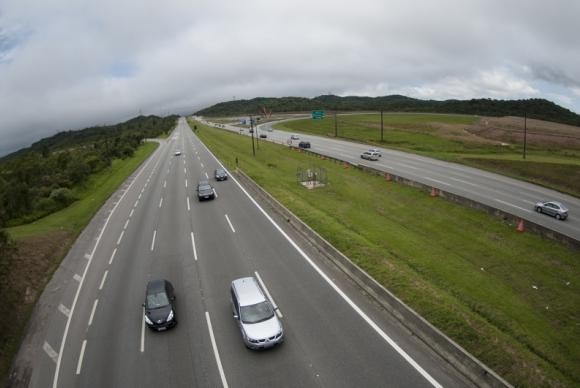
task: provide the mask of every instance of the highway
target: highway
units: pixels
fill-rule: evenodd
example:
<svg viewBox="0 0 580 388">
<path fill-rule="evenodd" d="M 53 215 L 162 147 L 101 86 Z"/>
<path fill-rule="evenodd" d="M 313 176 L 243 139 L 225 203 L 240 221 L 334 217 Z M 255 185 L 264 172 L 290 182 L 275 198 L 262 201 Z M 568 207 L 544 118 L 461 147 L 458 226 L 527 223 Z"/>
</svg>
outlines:
<svg viewBox="0 0 580 388">
<path fill-rule="evenodd" d="M 232 178 L 218 183 L 211 176 L 220 163 L 197 138 L 182 117 L 173 133 L 107 203 L 74 245 L 42 296 L 29 329 L 33 335 L 23 346 L 31 349 L 21 368 L 30 387 L 317 387 L 464 387 L 472 385 L 364 294 L 338 269 L 320 257 L 314 248 L 265 211 Z M 244 276 L 258 276 L 278 306 L 286 335 L 285 344 L 266 351 L 252 351 L 245 348 L 230 308 L 229 287 L 232 280 Z M 177 327 L 165 332 L 152 332 L 145 327 L 142 306 L 146 283 L 152 278 L 165 278 L 173 283 L 177 297 Z M 197 202 L 194 189 L 197 181 L 208 177 L 218 196 L 214 201 Z"/>
<path fill-rule="evenodd" d="M 302 140 L 311 142 L 310 151 L 345 161 L 350 163 L 364 165 L 412 180 L 448 192 L 462 196 L 533 222 L 572 238 L 580 241 L 580 199 L 543 187 L 507 177 L 454 163 L 447 162 L 395 150 L 381 149 L 382 157 L 377 161 L 368 161 L 360 158 L 361 153 L 369 149 L 369 145 L 299 133 L 300 140 L 292 141 L 294 147 Z M 535 213 L 534 204 L 543 200 L 553 200 L 562 202 L 569 210 L 568 220 L 560 221 L 547 215 Z M 272 128 L 281 121 L 259 124 L 255 135 L 266 134 L 267 138 L 259 141 L 272 141 L 287 145 L 292 133 Z M 229 125 L 220 125 L 225 129 L 240 133 L 240 127 Z M 249 136 L 249 131 L 245 128 L 241 133 Z M 292 120 L 308 118 L 304 116 Z"/>
</svg>

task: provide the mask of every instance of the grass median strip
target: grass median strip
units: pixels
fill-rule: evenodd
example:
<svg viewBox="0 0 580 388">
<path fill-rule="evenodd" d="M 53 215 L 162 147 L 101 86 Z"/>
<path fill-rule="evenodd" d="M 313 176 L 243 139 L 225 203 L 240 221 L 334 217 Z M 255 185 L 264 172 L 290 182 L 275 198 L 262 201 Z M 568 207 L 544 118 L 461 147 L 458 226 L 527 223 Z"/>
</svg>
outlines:
<svg viewBox="0 0 580 388">
<path fill-rule="evenodd" d="M 580 294 L 575 279 L 580 278 L 578 252 L 528 233 L 518 234 L 512 226 L 484 213 L 458 206 L 440 199 L 430 198 L 426 193 L 373 176 L 355 168 L 345 168 L 340 164 L 282 146 L 261 142 L 254 158 L 250 138 L 197 124 L 196 133 L 228 167 L 239 167 L 321 235 L 427 319 L 516 386 L 571 386 L 580 384 L 580 349 L 577 339 L 580 334 Z M 310 190 L 297 183 L 298 168 L 308 169 L 323 168 L 328 178 L 326 186 Z"/>
</svg>

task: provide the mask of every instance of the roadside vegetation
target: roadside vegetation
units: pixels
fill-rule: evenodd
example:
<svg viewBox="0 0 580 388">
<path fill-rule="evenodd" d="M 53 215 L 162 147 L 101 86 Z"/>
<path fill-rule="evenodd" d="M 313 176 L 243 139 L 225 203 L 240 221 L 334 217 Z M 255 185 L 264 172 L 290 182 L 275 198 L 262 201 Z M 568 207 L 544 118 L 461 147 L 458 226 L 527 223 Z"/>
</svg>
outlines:
<svg viewBox="0 0 580 388">
<path fill-rule="evenodd" d="M 280 123 L 275 127 L 286 131 L 309 133 L 327 137 L 338 137 L 380 147 L 396 149 L 431 157 L 468 165 L 524 180 L 580 197 L 580 127 L 558 124 L 536 120 L 527 120 L 526 160 L 523 159 L 523 118 L 509 117 L 497 118 L 456 115 L 414 114 L 389 113 L 383 115 L 383 134 L 381 139 L 381 114 L 337 115 L 336 130 L 334 118 L 330 117 L 320 120 L 305 119 Z"/>
<path fill-rule="evenodd" d="M 152 116 L 138 118 L 114 126 L 89 128 L 84 130 L 64 132 L 38 142 L 28 148 L 0 159 L 0 294 L 2 298 L 0 314 L 6 318 L 0 322 L 0 385 L 4 385 L 13 358 L 18 350 L 34 305 L 54 272 L 77 237 L 104 203 L 132 173 L 159 145 L 155 142 L 142 142 L 143 138 L 162 135 L 175 128 L 176 116 L 161 118 Z"/>
<path fill-rule="evenodd" d="M 208 127 L 196 122 L 198 137 L 230 168 L 240 168 L 311 227 L 411 307 L 514 385 L 519 386 L 569 387 L 580 385 L 580 309 L 580 293 L 578 252 L 530 233 L 518 233 L 513 226 L 482 212 L 461 207 L 413 188 L 386 181 L 382 178 L 308 153 L 263 141 L 253 158 L 250 138 L 225 131 Z M 325 168 L 328 178 L 326 186 L 309 191 L 297 182 L 297 168 Z M 468 121 L 472 118 L 456 118 Z"/>
</svg>

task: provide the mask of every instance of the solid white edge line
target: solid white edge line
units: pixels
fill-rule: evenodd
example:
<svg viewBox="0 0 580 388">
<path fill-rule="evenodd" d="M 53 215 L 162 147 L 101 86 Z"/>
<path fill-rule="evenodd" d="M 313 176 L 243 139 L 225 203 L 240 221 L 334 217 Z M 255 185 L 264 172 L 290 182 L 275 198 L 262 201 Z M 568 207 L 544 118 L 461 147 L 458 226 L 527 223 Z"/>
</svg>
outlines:
<svg viewBox="0 0 580 388">
<path fill-rule="evenodd" d="M 195 241 L 194 237 L 194 233 L 192 232 L 191 231 L 191 236 L 192 248 L 194 256 L 195 261 L 197 261 L 198 260 L 197 255 Z"/>
<path fill-rule="evenodd" d="M 312 260 L 265 211 L 229 172 L 201 140 L 200 142 L 208 152 L 217 162 L 221 167 L 225 169 L 233 180 L 248 198 L 270 222 L 286 239 L 296 250 L 327 283 L 354 309 L 364 321 L 396 351 L 418 372 L 431 384 L 435 387 L 442 388 L 440 384 L 412 358 L 401 348 L 365 313 L 315 264 Z"/>
<path fill-rule="evenodd" d="M 259 271 L 255 271 L 256 278 L 257 278 L 262 288 L 266 294 L 266 295 L 271 302 L 279 318 L 283 318 L 283 316 L 277 305 L 269 292 L 269 291 L 258 272 Z"/>
<path fill-rule="evenodd" d="M 83 340 L 83 341 L 79 357 L 77 365 L 76 374 L 77 375 L 79 375 L 81 371 L 82 365 L 83 360 L 86 346 L 87 342 L 86 338 L 85 340 Z"/>
<path fill-rule="evenodd" d="M 228 388 L 228 385 L 223 368 L 214 335 L 213 330 L 209 313 L 206 310 L 205 314 L 211 341 L 213 349 L 221 380 L 224 388 Z"/>
<path fill-rule="evenodd" d="M 117 251 L 117 248 L 115 248 L 112 253 L 109 261 L 109 265 L 112 264 L 113 261 Z"/>
<path fill-rule="evenodd" d="M 156 230 L 154 230 L 153 237 L 152 236 L 152 241 L 150 249 L 152 251 L 154 250 L 156 235 Z"/>
<path fill-rule="evenodd" d="M 104 284 L 106 280 L 108 274 L 108 270 L 106 270 L 103 275 L 103 277 L 99 287 L 99 290 L 102 290 Z"/>
<path fill-rule="evenodd" d="M 143 315 L 142 324 L 141 337 L 140 348 L 140 352 L 143 353 L 144 351 L 144 343 L 145 325 L 145 310 L 143 307 Z"/>
<path fill-rule="evenodd" d="M 235 229 L 232 224 L 227 214 L 225 214 L 225 217 L 233 233 L 236 233 Z"/>
<path fill-rule="evenodd" d="M 97 305 L 98 305 L 98 299 L 95 299 L 90 316 L 88 323 L 88 326 L 91 326 L 93 320 Z"/>
</svg>

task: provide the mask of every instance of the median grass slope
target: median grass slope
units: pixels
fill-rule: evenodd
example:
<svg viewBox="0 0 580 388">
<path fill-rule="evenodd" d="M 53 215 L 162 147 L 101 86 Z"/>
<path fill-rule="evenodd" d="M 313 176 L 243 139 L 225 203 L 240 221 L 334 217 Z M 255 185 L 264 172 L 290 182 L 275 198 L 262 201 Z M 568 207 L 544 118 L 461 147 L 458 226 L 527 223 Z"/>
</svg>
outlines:
<svg viewBox="0 0 580 388">
<path fill-rule="evenodd" d="M 233 168 L 237 157 L 239 167 L 325 238 L 419 313 L 512 383 L 521 386 L 576 386 L 580 384 L 580 346 L 577 340 L 580 334 L 580 301 L 578 252 L 528 233 L 518 234 L 512 226 L 482 212 L 460 207 L 412 188 L 394 183 L 353 168 L 345 169 L 339 164 L 282 146 L 261 142 L 254 158 L 249 137 L 206 127 L 197 123 L 197 134 L 227 166 Z M 296 171 L 300 168 L 322 167 L 327 170 L 328 184 L 322 188 L 307 190 L 296 182 Z"/>
<path fill-rule="evenodd" d="M 0 383 L 6 381 L 8 370 L 19 346 L 32 310 L 39 296 L 73 243 L 76 238 L 104 203 L 145 159 L 157 148 L 158 143 L 148 142 L 140 146 L 132 157 L 122 160 L 113 160 L 111 167 L 94 175 L 81 187 L 75 188 L 75 197 L 79 199 L 68 207 L 32 223 L 7 229 L 15 243 L 15 252 L 6 265 L 7 272 L 2 272 L 0 286 L 0 294 L 2 298 L 0 305 L 0 316 L 6 317 L 0 323 Z"/>
<path fill-rule="evenodd" d="M 336 121 L 336 131 L 334 117 L 328 117 L 322 120 L 305 119 L 280 123 L 275 127 L 289 131 L 310 133 L 322 136 L 343 138 L 382 147 L 392 148 L 469 165 L 532 182 L 580 197 L 580 127 L 553 123 L 537 120 L 527 120 L 526 159 L 523 161 L 523 118 L 510 117 L 494 118 L 483 118 L 461 115 L 388 113 L 383 115 L 383 133 L 381 138 L 381 118 L 379 113 L 366 114 L 338 115 Z"/>
</svg>

